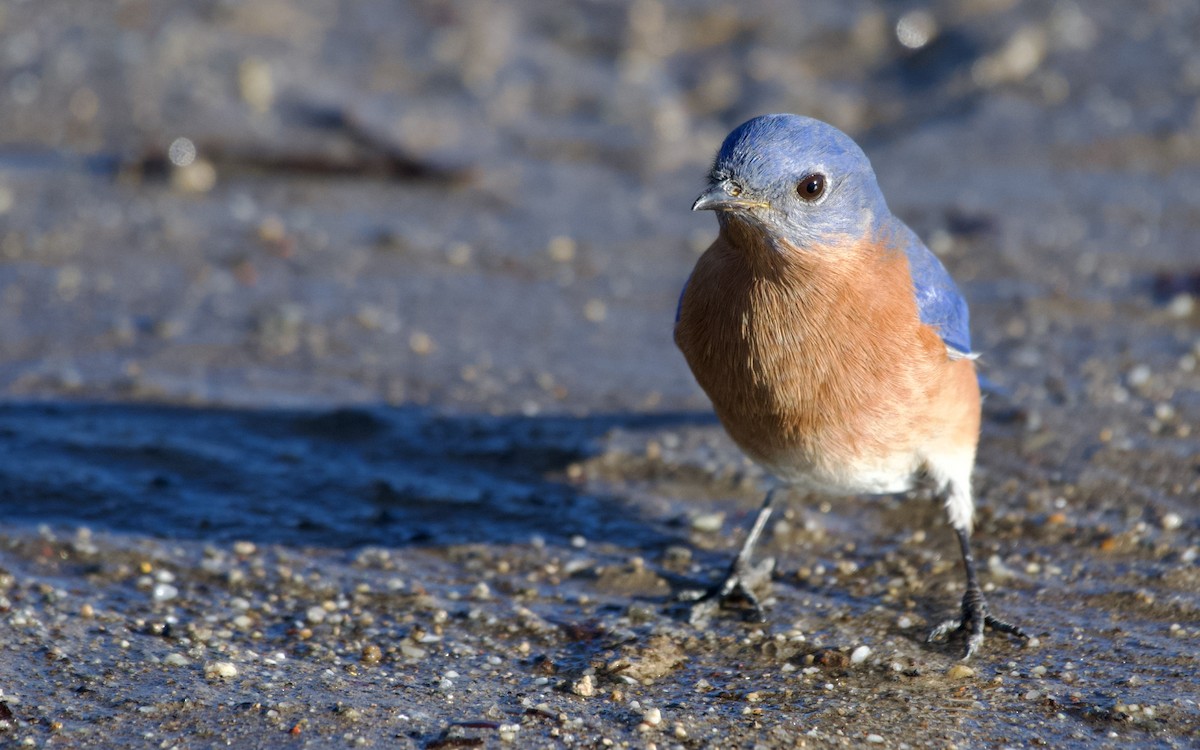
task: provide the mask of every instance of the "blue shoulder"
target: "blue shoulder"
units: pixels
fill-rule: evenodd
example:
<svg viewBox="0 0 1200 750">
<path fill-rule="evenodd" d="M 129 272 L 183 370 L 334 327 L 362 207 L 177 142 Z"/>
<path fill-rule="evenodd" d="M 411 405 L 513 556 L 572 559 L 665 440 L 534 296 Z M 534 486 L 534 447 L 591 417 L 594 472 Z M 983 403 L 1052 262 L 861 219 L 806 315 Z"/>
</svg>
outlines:
<svg viewBox="0 0 1200 750">
<path fill-rule="evenodd" d="M 683 301 L 689 284 L 691 279 L 691 273 L 685 281 L 680 293 L 676 308 L 674 324 L 678 324 L 680 319 Z"/>
<path fill-rule="evenodd" d="M 938 258 L 909 230 L 904 245 L 910 268 L 921 322 L 934 327 L 948 346 L 965 354 L 971 353 L 968 307 L 957 286 Z"/>
</svg>

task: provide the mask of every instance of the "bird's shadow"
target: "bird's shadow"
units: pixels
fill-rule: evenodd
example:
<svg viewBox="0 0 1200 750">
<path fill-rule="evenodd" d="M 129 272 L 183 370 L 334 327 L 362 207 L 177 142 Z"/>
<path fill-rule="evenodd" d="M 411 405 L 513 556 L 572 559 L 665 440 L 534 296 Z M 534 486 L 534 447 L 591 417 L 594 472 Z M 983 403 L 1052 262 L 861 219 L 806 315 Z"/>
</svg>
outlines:
<svg viewBox="0 0 1200 750">
<path fill-rule="evenodd" d="M 649 414 L 619 413 L 591 416 L 527 416 L 453 415 L 415 407 L 370 407 L 327 410 L 253 410 L 97 403 L 57 402 L 0 406 L 0 507 L 8 524 L 81 524 L 115 532 L 219 542 L 237 540 L 339 548 L 477 543 L 522 543 L 537 535 L 552 540 L 580 534 L 592 540 L 651 547 L 668 543 L 662 528 L 621 497 L 592 493 L 567 478 L 568 467 L 602 451 L 601 438 L 612 429 L 655 429 L 713 422 L 711 414 L 684 412 Z"/>
</svg>

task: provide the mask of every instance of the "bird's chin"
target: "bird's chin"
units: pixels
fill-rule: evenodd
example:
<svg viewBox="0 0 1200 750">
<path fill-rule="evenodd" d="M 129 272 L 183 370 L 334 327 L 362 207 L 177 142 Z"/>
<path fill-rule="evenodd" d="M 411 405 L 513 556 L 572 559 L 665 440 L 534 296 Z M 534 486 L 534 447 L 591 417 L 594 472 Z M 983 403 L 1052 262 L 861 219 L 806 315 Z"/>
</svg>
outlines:
<svg viewBox="0 0 1200 750">
<path fill-rule="evenodd" d="M 753 230 L 759 232 L 770 232 L 773 228 L 777 228 L 777 223 L 773 221 L 769 207 L 765 204 L 745 204 L 735 207 L 729 207 L 718 211 L 718 220 L 722 225 L 741 230 Z"/>
</svg>

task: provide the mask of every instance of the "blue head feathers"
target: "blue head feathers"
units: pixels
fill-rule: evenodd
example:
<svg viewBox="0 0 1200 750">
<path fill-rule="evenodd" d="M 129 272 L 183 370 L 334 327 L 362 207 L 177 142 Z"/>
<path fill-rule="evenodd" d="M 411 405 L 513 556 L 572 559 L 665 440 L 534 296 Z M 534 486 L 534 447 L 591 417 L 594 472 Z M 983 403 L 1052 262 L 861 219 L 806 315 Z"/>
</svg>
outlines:
<svg viewBox="0 0 1200 750">
<path fill-rule="evenodd" d="M 694 203 L 693 210 L 714 209 L 722 222 L 739 221 L 755 227 L 769 240 L 781 239 L 800 252 L 818 252 L 831 244 L 870 238 L 898 247 L 907 255 L 914 284 L 914 293 L 922 321 L 936 328 L 948 346 L 964 354 L 970 351 L 967 306 L 953 281 L 940 262 L 904 224 L 890 214 L 866 154 L 849 136 L 825 122 L 797 115 L 775 114 L 756 117 L 735 128 L 723 142 L 709 175 L 709 186 Z"/>
<path fill-rule="evenodd" d="M 800 246 L 819 243 L 835 235 L 858 236 L 871 231 L 878 221 L 889 214 L 867 156 L 849 136 L 822 121 L 794 115 L 778 114 L 757 117 L 739 126 L 725 139 L 709 175 L 710 186 L 693 208 L 712 208 L 776 231 Z"/>
</svg>

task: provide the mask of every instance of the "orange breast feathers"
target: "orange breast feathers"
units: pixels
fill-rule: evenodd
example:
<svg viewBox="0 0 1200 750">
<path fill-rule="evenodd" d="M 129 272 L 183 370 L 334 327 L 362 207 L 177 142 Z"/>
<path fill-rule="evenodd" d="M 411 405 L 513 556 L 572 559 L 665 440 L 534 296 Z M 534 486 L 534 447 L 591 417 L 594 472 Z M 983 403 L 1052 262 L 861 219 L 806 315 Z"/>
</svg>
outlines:
<svg viewBox="0 0 1200 750">
<path fill-rule="evenodd" d="M 727 227 L 697 263 L 681 300 L 674 338 L 728 433 L 748 455 L 774 469 L 791 467 L 795 473 L 846 474 L 855 466 L 903 464 L 905 455 L 919 457 L 941 449 L 974 453 L 979 427 L 979 390 L 972 360 L 951 358 L 937 331 L 920 321 L 905 253 L 891 247 L 848 243 L 817 252 L 760 245 L 748 234 L 731 238 Z"/>
</svg>

